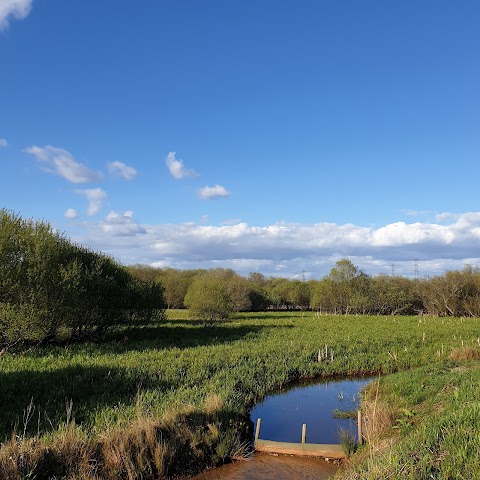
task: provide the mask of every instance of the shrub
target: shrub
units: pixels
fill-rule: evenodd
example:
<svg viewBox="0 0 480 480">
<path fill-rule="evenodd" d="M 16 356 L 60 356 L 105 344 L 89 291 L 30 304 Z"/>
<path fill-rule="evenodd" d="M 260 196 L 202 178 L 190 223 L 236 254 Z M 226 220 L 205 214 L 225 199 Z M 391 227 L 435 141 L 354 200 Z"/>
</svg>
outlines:
<svg viewBox="0 0 480 480">
<path fill-rule="evenodd" d="M 204 275 L 196 278 L 190 286 L 185 297 L 185 305 L 191 310 L 192 314 L 208 323 L 212 323 L 219 320 L 224 320 L 228 319 L 235 309 L 234 302 L 231 296 L 228 292 L 225 283 L 222 279 L 214 275 Z"/>
<path fill-rule="evenodd" d="M 42 221 L 25 220 L 15 214 L 2 209 L 0 213 L 0 344 L 21 341 L 39 341 L 55 339 L 59 337 L 81 337 L 116 326 L 145 323 L 162 314 L 164 306 L 161 286 L 146 283 L 133 277 L 123 268 L 106 255 L 96 253 L 72 243 L 60 233 L 53 231 L 50 225 Z"/>
</svg>

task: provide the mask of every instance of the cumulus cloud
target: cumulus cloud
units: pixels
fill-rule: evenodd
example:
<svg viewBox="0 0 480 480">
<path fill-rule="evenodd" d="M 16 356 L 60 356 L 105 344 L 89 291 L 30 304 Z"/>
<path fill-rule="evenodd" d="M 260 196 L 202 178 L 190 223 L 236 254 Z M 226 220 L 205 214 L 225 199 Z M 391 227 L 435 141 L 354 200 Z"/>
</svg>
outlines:
<svg viewBox="0 0 480 480">
<path fill-rule="evenodd" d="M 103 177 L 102 173 L 92 171 L 85 165 L 76 161 L 71 153 L 64 149 L 48 145 L 42 147 L 32 146 L 25 149 L 24 151 L 34 156 L 42 165 L 45 172 L 58 175 L 75 184 L 87 183 L 100 181 Z"/>
<path fill-rule="evenodd" d="M 201 199 L 208 200 L 217 198 L 226 197 L 230 196 L 232 194 L 226 188 L 222 186 L 217 184 L 217 185 L 210 187 L 211 186 L 206 186 L 202 188 L 198 191 L 198 194 Z"/>
<path fill-rule="evenodd" d="M 12 18 L 19 19 L 19 20 L 25 18 L 30 13 L 32 5 L 32 0 L 0 0 L 0 30 L 6 29 L 8 27 L 9 23 Z"/>
<path fill-rule="evenodd" d="M 8 143 L 6 139 L 0 138 L 0 148 L 3 147 L 7 147 L 8 145 Z"/>
<path fill-rule="evenodd" d="M 93 189 L 81 189 L 75 190 L 75 193 L 82 195 L 86 197 L 88 201 L 87 215 L 92 216 L 96 214 L 101 210 L 103 203 L 107 198 L 108 196 L 106 192 L 99 188 Z"/>
<path fill-rule="evenodd" d="M 432 223 L 412 223 L 396 222 L 377 228 L 346 224 L 341 225 L 333 223 L 302 224 L 282 223 L 265 226 L 254 226 L 243 223 L 216 226 L 195 223 L 146 225 L 136 223 L 131 212 L 119 213 L 111 212 L 104 221 L 91 225 L 83 237 L 75 239 L 111 254 L 125 263 L 141 263 L 178 268 L 207 268 L 224 267 L 231 268 L 243 274 L 257 270 L 267 275 L 297 277 L 305 270 L 309 278 L 319 278 L 328 273 L 336 261 L 342 258 L 348 258 L 370 275 L 391 273 L 391 265 L 395 264 L 395 274 L 414 276 L 416 258 L 421 276 L 439 274 L 451 269 L 461 269 L 465 263 L 480 267 L 480 256 L 478 247 L 480 239 L 480 212 L 461 213 L 447 225 Z"/>
<path fill-rule="evenodd" d="M 73 219 L 77 218 L 78 214 L 76 210 L 72 208 L 70 208 L 66 210 L 64 214 L 65 218 L 69 219 Z"/>
<path fill-rule="evenodd" d="M 181 179 L 187 177 L 194 177 L 199 175 L 195 170 L 185 168 L 184 164 L 182 160 L 176 158 L 176 152 L 169 152 L 166 158 L 166 164 L 168 168 L 171 175 L 176 179 Z"/>
<path fill-rule="evenodd" d="M 135 168 L 129 166 L 122 162 L 116 161 L 108 163 L 108 170 L 111 175 L 116 176 L 123 178 L 127 180 L 133 180 L 137 176 L 137 172 Z"/>
<path fill-rule="evenodd" d="M 145 229 L 136 223 L 134 219 L 134 215 L 132 211 L 126 211 L 122 214 L 113 211 L 112 210 L 101 224 L 102 231 L 108 234 L 118 236 L 130 236 L 140 234 L 145 234 L 147 233 Z"/>
</svg>

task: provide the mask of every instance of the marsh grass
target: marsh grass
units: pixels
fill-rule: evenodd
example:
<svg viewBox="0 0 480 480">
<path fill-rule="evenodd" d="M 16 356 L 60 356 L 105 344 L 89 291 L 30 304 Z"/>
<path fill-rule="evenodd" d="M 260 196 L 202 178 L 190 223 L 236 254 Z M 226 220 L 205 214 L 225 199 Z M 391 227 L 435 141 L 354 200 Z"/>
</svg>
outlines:
<svg viewBox="0 0 480 480">
<path fill-rule="evenodd" d="M 107 342 L 38 347 L 23 353 L 5 353 L 0 356 L 0 478 L 43 478 L 38 472 L 51 472 L 51 476 L 88 479 L 158 478 L 191 473 L 242 455 L 252 429 L 247 416 L 251 405 L 279 387 L 300 378 L 379 372 L 385 373 L 454 361 L 446 357 L 456 348 L 478 346 L 479 319 L 442 319 L 407 317 L 316 316 L 299 312 L 244 314 L 227 322 L 209 327 L 190 319 L 186 311 L 170 311 L 168 322 L 118 333 Z M 421 411 L 415 417 L 415 424 L 433 408 L 443 404 L 440 385 L 431 385 L 433 374 L 424 379 L 410 373 L 401 383 L 393 403 L 395 407 L 414 409 L 409 405 L 418 403 Z M 384 407 L 388 418 L 388 383 L 382 384 L 376 403 L 374 427 L 369 434 L 373 441 L 381 423 L 380 414 Z M 328 345 L 328 355 L 319 362 L 318 353 Z M 458 385 L 450 384 L 446 387 L 453 396 Z"/>
<path fill-rule="evenodd" d="M 454 348 L 448 357 L 452 360 L 464 361 L 469 360 L 480 360 L 480 348 L 477 346 L 472 346 L 468 347 L 464 346 L 459 348 Z"/>
<path fill-rule="evenodd" d="M 342 419 L 346 419 L 357 418 L 357 410 L 346 410 L 334 409 L 332 412 L 332 416 L 335 418 Z"/>
<path fill-rule="evenodd" d="M 478 401 L 480 394 L 480 371 L 478 362 L 470 360 L 455 360 L 449 359 L 407 372 L 401 372 L 382 378 L 379 385 L 372 383 L 366 392 L 362 407 L 366 421 L 365 429 L 367 444 L 350 469 L 342 472 L 337 478 L 378 480 L 386 478 L 405 479 L 427 479 L 480 478 L 480 463 L 478 453 L 480 449 L 480 405 Z"/>
<path fill-rule="evenodd" d="M 353 435 L 350 431 L 342 428 L 339 431 L 339 435 L 340 443 L 342 447 L 344 453 L 347 459 L 351 457 L 355 452 L 357 448 L 357 444 L 354 433 Z"/>
</svg>

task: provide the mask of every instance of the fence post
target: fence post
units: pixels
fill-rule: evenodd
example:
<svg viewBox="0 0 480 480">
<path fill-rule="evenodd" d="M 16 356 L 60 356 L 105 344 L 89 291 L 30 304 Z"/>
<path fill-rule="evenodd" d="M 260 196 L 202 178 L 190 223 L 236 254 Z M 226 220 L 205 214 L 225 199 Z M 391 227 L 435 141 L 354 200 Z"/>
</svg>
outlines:
<svg viewBox="0 0 480 480">
<path fill-rule="evenodd" d="M 255 440 L 258 440 L 259 438 L 261 422 L 261 418 L 258 418 L 257 420 L 255 436 Z"/>
<path fill-rule="evenodd" d="M 302 444 L 306 443 L 306 430 L 307 426 L 308 425 L 304 424 L 302 426 Z"/>
<path fill-rule="evenodd" d="M 363 440 L 362 423 L 362 415 L 361 410 L 358 410 L 357 415 L 358 436 L 358 444 L 361 445 L 363 444 Z"/>
</svg>

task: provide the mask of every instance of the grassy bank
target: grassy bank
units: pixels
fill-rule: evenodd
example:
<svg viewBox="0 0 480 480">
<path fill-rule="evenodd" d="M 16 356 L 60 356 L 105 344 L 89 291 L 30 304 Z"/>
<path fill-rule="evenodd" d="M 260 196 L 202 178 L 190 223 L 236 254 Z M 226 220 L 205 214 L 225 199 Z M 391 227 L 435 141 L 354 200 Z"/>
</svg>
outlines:
<svg viewBox="0 0 480 480">
<path fill-rule="evenodd" d="M 337 478 L 353 480 L 394 478 L 399 479 L 471 479 L 480 478 L 480 350 L 462 347 L 453 351 L 448 358 L 411 371 L 393 374 L 372 384 L 366 393 L 363 409 L 367 419 L 367 432 L 368 444 L 358 452 L 349 469 L 340 473 Z"/>
<path fill-rule="evenodd" d="M 271 313 L 238 315 L 233 321 L 208 328 L 189 317 L 186 311 L 170 311 L 168 323 L 128 332 L 101 344 L 89 343 L 39 348 L 21 353 L 3 353 L 0 357 L 0 431 L 3 444 L 0 454 L 0 478 L 23 478 L 28 475 L 40 477 L 47 471 L 60 477 L 97 478 L 150 478 L 188 474 L 221 462 L 231 454 L 241 453 L 242 437 L 248 429 L 245 417 L 251 404 L 279 386 L 301 377 L 372 372 L 387 373 L 412 367 L 444 364 L 454 348 L 476 347 L 480 321 L 475 319 L 441 319 L 409 317 L 317 316 L 311 313 Z"/>
</svg>

